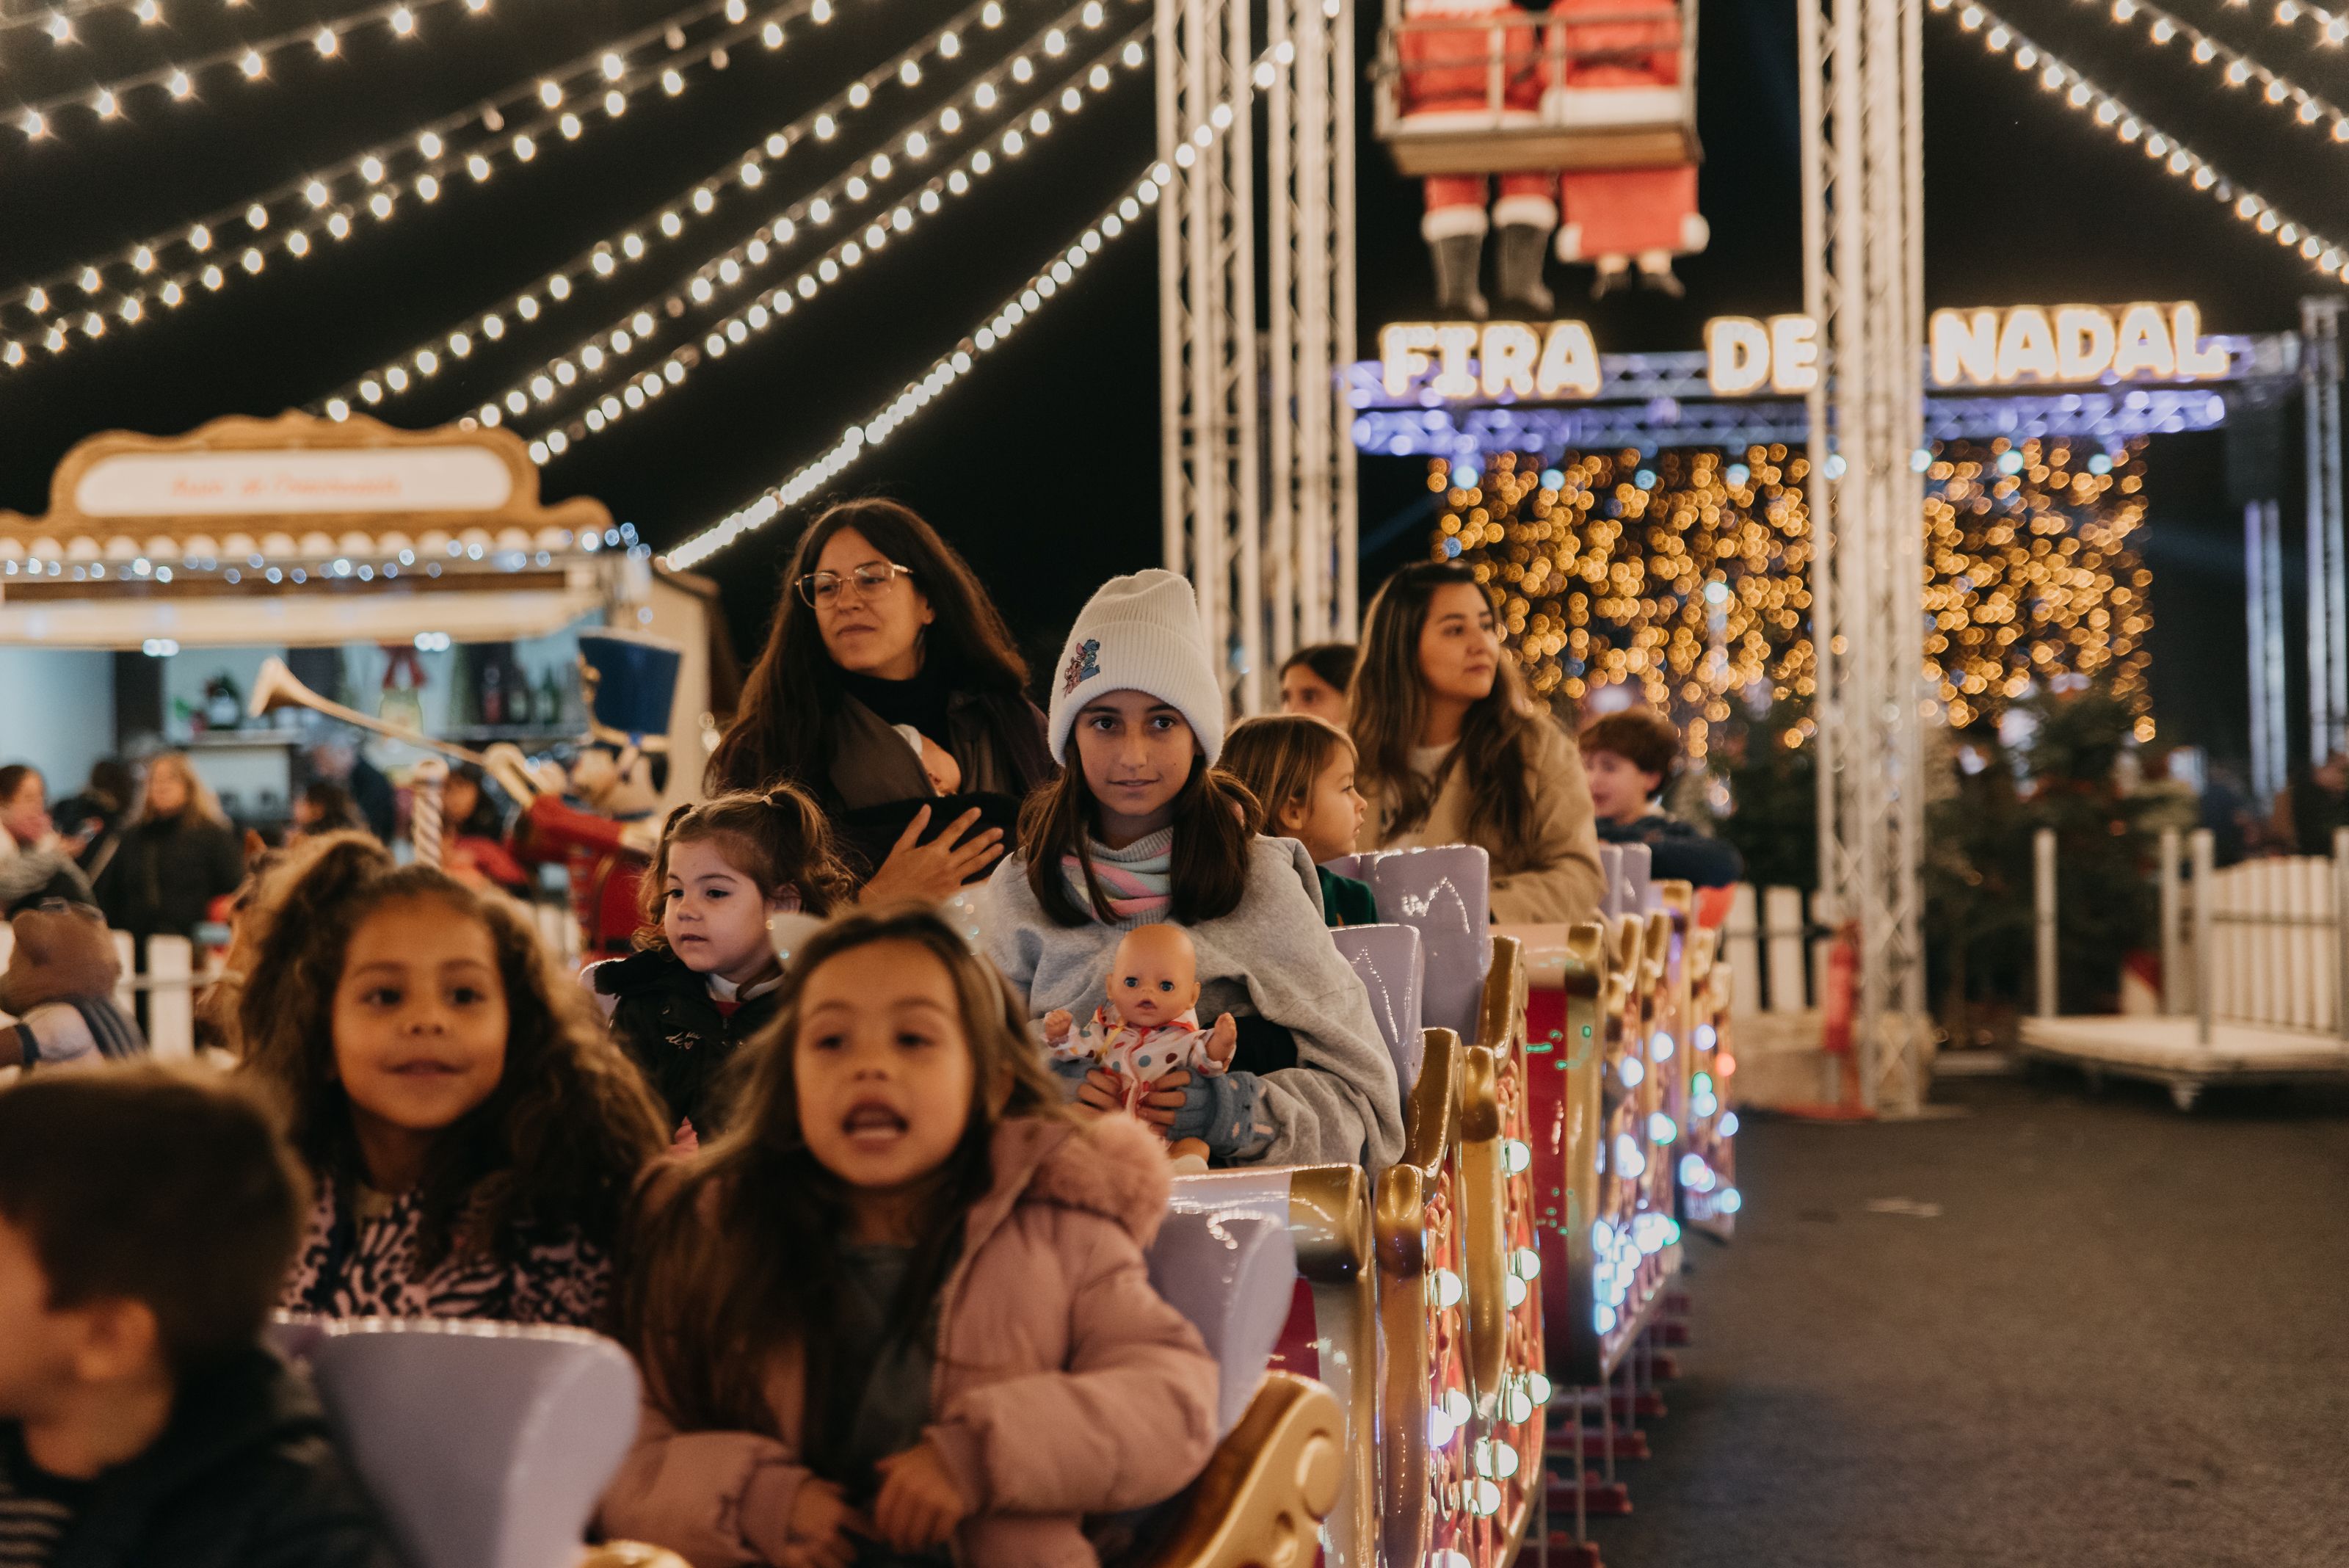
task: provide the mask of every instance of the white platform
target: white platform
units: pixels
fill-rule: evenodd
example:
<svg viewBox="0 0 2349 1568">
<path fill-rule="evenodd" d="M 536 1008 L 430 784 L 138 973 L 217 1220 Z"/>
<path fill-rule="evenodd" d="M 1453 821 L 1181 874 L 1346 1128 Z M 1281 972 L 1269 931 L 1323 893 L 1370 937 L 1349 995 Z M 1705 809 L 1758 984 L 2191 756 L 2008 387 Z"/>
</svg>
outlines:
<svg viewBox="0 0 2349 1568">
<path fill-rule="evenodd" d="M 2187 1016 L 2122 1015 L 2024 1020 L 2021 1028 L 2023 1052 L 2099 1072 L 2168 1084 L 2181 1109 L 2190 1106 L 2204 1085 L 2214 1083 L 2276 1082 L 2349 1076 L 2349 1047 L 2333 1036 L 2225 1022 L 2214 1023 L 2208 1045 L 2198 1042 L 2196 1020 Z"/>
</svg>

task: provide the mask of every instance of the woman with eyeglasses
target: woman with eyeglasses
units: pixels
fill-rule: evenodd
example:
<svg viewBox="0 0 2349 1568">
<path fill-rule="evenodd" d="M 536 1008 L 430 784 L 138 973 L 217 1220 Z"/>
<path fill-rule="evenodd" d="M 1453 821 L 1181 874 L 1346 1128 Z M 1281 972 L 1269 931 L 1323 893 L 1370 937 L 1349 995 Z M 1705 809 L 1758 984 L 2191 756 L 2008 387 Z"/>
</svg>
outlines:
<svg viewBox="0 0 2349 1568">
<path fill-rule="evenodd" d="M 966 564 L 917 514 L 895 501 L 870 499 L 836 504 L 821 514 L 798 543 L 764 649 L 747 680 L 740 709 L 710 761 L 706 789 L 762 791 L 785 779 L 812 792 L 828 814 L 867 902 L 942 898 L 987 873 L 1005 851 L 1022 798 L 1057 772 L 1044 742 L 1045 717 L 1025 695 L 1028 671 L 998 611 Z"/>
</svg>

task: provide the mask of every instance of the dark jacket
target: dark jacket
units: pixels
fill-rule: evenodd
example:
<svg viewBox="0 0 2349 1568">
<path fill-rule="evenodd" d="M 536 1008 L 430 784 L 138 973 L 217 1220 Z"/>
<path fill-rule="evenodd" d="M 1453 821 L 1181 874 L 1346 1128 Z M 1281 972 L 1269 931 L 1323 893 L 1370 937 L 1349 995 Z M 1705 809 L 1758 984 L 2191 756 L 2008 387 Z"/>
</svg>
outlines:
<svg viewBox="0 0 2349 1568">
<path fill-rule="evenodd" d="M 145 1453 L 99 1476 L 58 1545 L 51 1568 L 398 1568 L 400 1563 L 373 1507 L 335 1445 L 322 1410 L 305 1378 L 257 1345 L 223 1366 L 181 1386 L 167 1429 Z"/>
<path fill-rule="evenodd" d="M 142 938 L 161 933 L 190 938 L 207 919 L 212 900 L 234 891 L 244 876 L 242 843 L 233 829 L 185 810 L 176 817 L 147 819 L 130 826 L 98 884 L 98 898 L 111 926 Z"/>
<path fill-rule="evenodd" d="M 1601 841 L 1615 844 L 1646 844 L 1651 850 L 1651 880 L 1684 880 L 1698 888 L 1730 887 L 1744 877 L 1743 857 L 1732 845 L 1703 836 L 1687 823 L 1652 813 L 1628 826 L 1602 820 L 1597 824 Z"/>
<path fill-rule="evenodd" d="M 724 1070 L 741 1044 L 775 1018 L 778 991 L 771 989 L 740 1004 L 730 1016 L 721 1012 L 704 978 L 663 948 L 595 964 L 591 971 L 595 991 L 616 1000 L 610 1016 L 611 1033 L 637 1064 L 667 1108 L 672 1127 L 688 1119 L 704 1140 L 720 1129 L 726 1118 Z"/>
</svg>

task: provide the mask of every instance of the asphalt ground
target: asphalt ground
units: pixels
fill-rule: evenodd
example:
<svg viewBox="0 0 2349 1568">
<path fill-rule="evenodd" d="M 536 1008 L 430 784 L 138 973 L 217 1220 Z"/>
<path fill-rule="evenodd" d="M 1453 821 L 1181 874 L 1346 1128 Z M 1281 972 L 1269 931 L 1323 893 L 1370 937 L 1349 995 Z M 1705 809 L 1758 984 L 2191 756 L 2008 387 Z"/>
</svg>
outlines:
<svg viewBox="0 0 2349 1568">
<path fill-rule="evenodd" d="M 1647 1423 L 1654 1458 L 1620 1467 L 1635 1511 L 1590 1526 L 1609 1568 L 2342 1568 L 2349 1552 L 2349 1090 L 2211 1091 L 2193 1114 L 2178 1114 L 2160 1089 L 2116 1083 L 2092 1095 L 2076 1075 L 2049 1069 L 2037 1077 L 1943 1079 L 1933 1098 L 1960 1116 L 1906 1124 L 1833 1127 L 1751 1116 L 1741 1137 L 1739 1184 L 1747 1199 L 1733 1244 L 1688 1239 L 1693 1333 L 1662 1419 Z"/>
</svg>

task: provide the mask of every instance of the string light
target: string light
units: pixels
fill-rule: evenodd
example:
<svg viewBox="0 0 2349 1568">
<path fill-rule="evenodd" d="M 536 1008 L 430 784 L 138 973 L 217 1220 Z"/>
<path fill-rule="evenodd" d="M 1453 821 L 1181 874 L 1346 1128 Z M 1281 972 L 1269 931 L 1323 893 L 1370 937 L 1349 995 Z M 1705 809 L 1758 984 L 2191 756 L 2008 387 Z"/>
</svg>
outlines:
<svg viewBox="0 0 2349 1568">
<path fill-rule="evenodd" d="M 1506 453 L 1483 458 L 1481 472 L 1457 459 L 1433 459 L 1426 482 L 1444 507 L 1430 554 L 1468 564 L 1495 594 L 1503 628 L 1537 692 L 1578 700 L 1598 686 L 1627 685 L 1683 725 L 1692 754 L 1701 757 L 1738 701 L 1753 711 L 1815 691 L 1807 578 L 1812 553 L 1804 455 L 1775 443 L 1730 455 L 1706 449 L 1578 454 L 1555 467 Z M 1949 442 L 1931 454 L 1924 477 L 1926 673 L 1954 726 L 1993 716 L 2040 682 L 2110 672 L 2116 693 L 2146 711 L 2150 578 L 2129 543 L 2146 517 L 2140 441 L 2115 451 L 2076 441 Z"/>
<path fill-rule="evenodd" d="M 714 192 L 731 184 L 749 191 L 764 183 L 768 161 L 782 158 L 809 135 L 812 125 L 843 113 L 854 85 L 744 151 L 688 191 L 583 250 L 538 284 L 339 387 L 312 407 L 332 418 L 345 418 L 356 402 L 374 407 L 394 393 L 388 378 L 390 369 L 413 365 L 418 357 L 466 336 L 502 337 L 508 317 L 536 309 L 538 296 L 551 286 L 616 276 L 624 265 L 642 259 L 653 245 L 680 240 L 689 224 L 717 209 Z M 541 373 L 552 379 L 557 367 L 576 360 L 592 371 L 644 342 L 685 306 L 681 294 L 644 303 L 545 366 Z M 813 203 L 802 201 L 696 275 L 715 287 L 719 267 L 730 260 L 739 271 L 746 261 L 756 266 L 789 240 Z M 902 67 L 956 36 L 980 9 L 973 6 L 892 60 L 874 67 L 859 83 L 890 79 Z M 905 138 L 892 138 L 885 145 L 911 150 L 915 137 L 926 147 L 931 136 L 961 121 L 951 101 L 927 117 Z M 535 378 L 526 374 L 518 388 L 495 397 L 481 410 L 483 421 L 493 424 L 529 407 L 527 395 L 517 407 L 512 400 Z M 874 159 L 858 163 L 816 199 L 838 202 L 838 191 L 862 173 L 874 173 Z M 895 165 L 885 151 L 876 157 L 881 177 Z"/>
<path fill-rule="evenodd" d="M 605 57 L 617 51 L 625 59 L 657 49 L 657 62 L 630 66 L 612 90 L 638 91 L 657 77 L 675 76 L 684 88 L 679 67 L 717 62 L 728 47 L 759 32 L 761 21 L 747 21 L 688 46 L 686 29 L 724 12 L 732 0 L 698 0 L 698 4 L 558 67 L 511 85 L 474 109 L 433 120 L 340 161 L 216 211 L 190 228 L 152 234 L 118 252 L 71 264 L 42 279 L 0 295 L 0 332 L 30 329 L 52 354 L 66 351 L 74 337 L 47 317 L 51 301 L 92 270 L 102 279 L 98 290 L 81 289 L 96 308 L 117 309 L 122 301 L 169 286 L 168 306 L 177 306 L 199 281 L 209 291 L 220 286 L 189 254 L 207 249 L 193 237 L 229 228 L 255 208 L 294 223 L 278 245 L 295 256 L 294 234 L 314 253 L 320 239 L 346 240 L 363 213 L 380 223 L 398 215 L 402 187 L 392 171 L 412 169 L 415 192 L 429 202 L 461 171 L 478 184 L 492 177 L 502 161 L 530 162 L 541 140 L 557 126 L 557 115 L 544 111 L 517 127 L 508 113 L 539 109 L 538 82 L 547 79 L 605 87 Z M 763 20 L 773 29 L 823 8 L 824 0 L 791 0 Z M 0 366 L 16 369 L 28 362 L 16 340 L 0 335 Z M 149 277 L 160 260 L 179 262 L 179 270 Z M 356 182 L 350 202 L 338 202 L 337 192 Z M 481 139 L 458 147 L 454 141 L 470 131 Z"/>
<path fill-rule="evenodd" d="M 833 447 L 756 500 L 667 553 L 666 559 L 672 569 L 688 569 L 798 504 L 878 446 L 1003 343 L 1061 290 L 1063 278 L 1072 278 L 1104 245 L 1142 224 L 1143 212 L 1156 202 L 1174 171 L 1155 163 L 986 322 L 865 422 L 847 426 Z"/>
<path fill-rule="evenodd" d="M 2267 199 L 2233 181 L 2207 160 L 2096 86 L 2077 70 L 2029 40 L 1978 0 L 1930 0 L 1934 10 L 1953 13 L 1962 29 L 1982 33 L 1984 47 L 1993 54 L 2013 50 L 2017 60 L 2037 66 L 2042 85 L 2051 92 L 2065 89 L 2060 100 L 2076 112 L 2091 115 L 2125 144 L 2137 144 L 2167 172 L 2211 195 L 2240 219 L 2332 276 L 2349 282 L 2349 246 L 2285 216 Z"/>
<path fill-rule="evenodd" d="M 20 27 L 38 26 L 57 43 L 73 41 L 72 23 L 80 17 L 102 11 L 119 9 L 129 11 L 141 25 L 151 26 L 161 22 L 162 15 L 160 0 L 65 0 L 57 4 L 0 15 L 0 34 Z"/>
<path fill-rule="evenodd" d="M 2307 126 L 2328 120 L 2333 140 L 2349 142 L 2349 112 L 2189 23 L 2144 0 L 2112 0 L 2098 9 L 2115 26 L 2132 26 L 2142 20 L 2149 42 L 2158 47 L 2182 39 L 2188 57 L 2195 64 L 2218 70 L 2226 85 L 2238 87 L 2259 83 L 2262 101 L 2280 107 L 2291 105 L 2294 119 Z M 2018 68 L 2031 68 L 2020 50 L 2016 57 Z M 2100 123 L 2113 124 L 2099 111 Z"/>
<path fill-rule="evenodd" d="M 233 64 L 248 82 L 264 77 L 269 57 L 305 45 L 318 56 L 330 57 L 338 53 L 337 37 L 381 23 L 400 37 L 414 36 L 416 9 L 449 4 L 449 0 L 407 0 L 357 12 L 328 26 L 305 25 L 255 42 L 235 44 L 190 60 L 171 62 L 137 74 L 19 105 L 19 111 L 33 110 L 54 119 L 59 111 L 79 105 L 92 108 L 99 119 L 114 119 L 112 112 L 96 109 L 100 99 L 115 103 L 140 88 L 160 86 L 174 98 L 185 99 L 194 80 L 207 72 Z M 46 14 L 45 25 L 54 41 L 63 45 L 74 37 L 67 11 L 53 9 Z"/>
<path fill-rule="evenodd" d="M 888 212 L 855 226 L 791 279 L 761 292 L 745 306 L 711 323 L 698 344 L 686 343 L 667 355 L 664 363 L 626 379 L 657 397 L 649 380 L 678 387 L 705 359 L 720 358 L 840 283 L 867 258 L 905 236 L 952 199 L 967 195 L 1003 161 L 983 145 L 900 199 Z M 887 179 L 896 165 L 885 151 L 859 165 L 784 213 L 767 232 L 776 244 L 757 240 L 702 267 L 679 293 L 639 309 L 630 322 L 681 318 L 688 306 L 711 305 L 722 292 L 750 284 L 752 270 L 774 260 L 804 225 L 823 226 L 842 217 L 853 204 L 878 195 L 874 182 Z M 480 410 L 485 423 L 500 422 L 500 407 L 515 413 L 556 400 L 576 375 L 586 391 L 617 379 L 618 365 L 604 370 L 599 344 L 625 341 L 625 324 L 547 363 Z M 556 454 L 642 407 L 624 392 L 608 393 L 585 413 L 541 438 Z M 1130 46 L 1138 52 L 1145 28 L 1140 29 L 1068 78 L 1058 99 L 1062 113 L 1075 114 L 1087 100 L 1078 85 L 1091 77 L 1095 93 L 1106 92 L 1119 78 L 1105 67 Z M 1033 131 L 1040 117 L 1050 133 L 1050 111 L 1037 108 L 1021 119 L 1017 109 L 1006 113 Z M 993 143 L 995 150 L 1023 138 L 1013 129 Z M 916 130 L 889 143 L 902 149 Z"/>
<path fill-rule="evenodd" d="M 2335 47 L 2349 42 L 2349 18 L 2309 0 L 2276 0 L 2271 14 L 2275 24 L 2289 27 L 2304 18 L 2317 30 L 2320 42 Z M 2242 0 L 2230 0 L 2230 4 L 2240 4 Z"/>
</svg>

